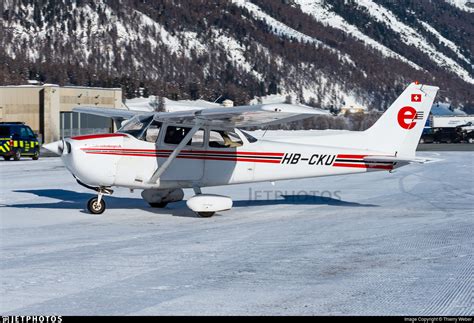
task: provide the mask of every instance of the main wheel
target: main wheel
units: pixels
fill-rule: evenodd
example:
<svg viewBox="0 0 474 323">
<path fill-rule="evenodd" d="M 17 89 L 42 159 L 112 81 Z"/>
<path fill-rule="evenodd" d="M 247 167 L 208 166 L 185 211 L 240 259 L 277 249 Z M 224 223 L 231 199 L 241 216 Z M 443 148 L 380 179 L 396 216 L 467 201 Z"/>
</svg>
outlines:
<svg viewBox="0 0 474 323">
<path fill-rule="evenodd" d="M 21 152 L 20 150 L 16 150 L 14 155 L 13 158 L 15 161 L 19 161 L 21 158 Z"/>
<path fill-rule="evenodd" d="M 9 161 L 11 158 L 11 156 L 3 156 L 4 160 Z"/>
<path fill-rule="evenodd" d="M 206 217 L 204 218 L 211 217 L 216 213 L 214 212 L 197 212 L 197 214 L 201 217 Z"/>
<path fill-rule="evenodd" d="M 99 204 L 98 199 L 99 198 L 96 197 L 92 198 L 88 201 L 87 206 L 88 211 L 93 214 L 101 214 L 105 211 L 106 207 L 106 205 L 104 199 L 101 199 L 100 203 Z"/>
<path fill-rule="evenodd" d="M 151 203 L 150 201 L 149 205 L 154 208 L 165 208 L 167 206 L 168 202 L 167 202 Z"/>
<path fill-rule="evenodd" d="M 32 158 L 34 160 L 38 160 L 39 158 L 40 153 L 39 150 L 36 150 Z"/>
</svg>

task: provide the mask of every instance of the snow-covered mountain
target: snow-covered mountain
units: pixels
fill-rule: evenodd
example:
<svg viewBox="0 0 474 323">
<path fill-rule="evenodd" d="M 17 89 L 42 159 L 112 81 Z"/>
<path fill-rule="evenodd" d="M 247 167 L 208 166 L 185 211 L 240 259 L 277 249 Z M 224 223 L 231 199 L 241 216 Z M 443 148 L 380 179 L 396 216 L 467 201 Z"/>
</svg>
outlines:
<svg viewBox="0 0 474 323">
<path fill-rule="evenodd" d="M 290 95 L 311 105 L 327 108 L 353 103 L 379 109 L 385 109 L 408 82 L 415 80 L 441 86 L 440 98 L 474 112 L 474 3 L 461 0 L 399 0 L 250 0 L 161 0 L 157 1 L 135 0 L 39 0 L 1 0 L 0 5 L 1 16 L 0 33 L 0 84 L 22 83 L 32 78 L 52 83 L 85 85 L 122 86 L 128 98 L 135 96 L 139 87 L 147 93 L 167 96 L 174 99 L 202 98 L 213 101 L 220 96 L 230 98 L 239 103 L 245 103 L 257 96 L 273 94 Z"/>
</svg>

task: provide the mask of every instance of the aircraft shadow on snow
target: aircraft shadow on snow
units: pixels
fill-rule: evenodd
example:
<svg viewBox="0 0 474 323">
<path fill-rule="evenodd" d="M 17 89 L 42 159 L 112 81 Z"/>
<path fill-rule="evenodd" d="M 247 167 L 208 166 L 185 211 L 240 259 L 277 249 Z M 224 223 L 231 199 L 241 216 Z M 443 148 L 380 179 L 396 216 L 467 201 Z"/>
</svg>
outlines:
<svg viewBox="0 0 474 323">
<path fill-rule="evenodd" d="M 33 194 L 40 197 L 46 197 L 60 200 L 56 202 L 44 203 L 27 203 L 4 205 L 8 207 L 21 208 L 56 209 L 71 209 L 84 210 L 87 201 L 96 194 L 91 193 L 84 193 L 61 189 L 39 189 L 37 190 L 15 190 L 16 193 L 26 193 Z M 235 200 L 232 207 L 264 206 L 269 205 L 326 205 L 346 207 L 375 207 L 378 205 L 368 204 L 363 204 L 345 201 L 328 197 L 309 195 L 281 195 L 282 199 L 250 200 Z M 176 216 L 193 216 L 194 213 L 188 210 L 185 205 L 185 201 L 172 203 L 165 209 L 150 208 L 145 201 L 140 198 L 132 198 L 108 196 L 105 197 L 108 208 L 115 209 L 147 209 L 152 212 L 157 213 L 171 213 Z"/>
<path fill-rule="evenodd" d="M 329 197 L 313 195 L 281 195 L 282 199 L 273 199 L 251 200 L 237 200 L 233 202 L 233 207 L 261 206 L 272 205 L 327 205 L 331 206 L 352 207 L 376 207 L 379 205 L 369 204 L 363 204 L 355 202 L 350 202 L 339 199 Z"/>
</svg>

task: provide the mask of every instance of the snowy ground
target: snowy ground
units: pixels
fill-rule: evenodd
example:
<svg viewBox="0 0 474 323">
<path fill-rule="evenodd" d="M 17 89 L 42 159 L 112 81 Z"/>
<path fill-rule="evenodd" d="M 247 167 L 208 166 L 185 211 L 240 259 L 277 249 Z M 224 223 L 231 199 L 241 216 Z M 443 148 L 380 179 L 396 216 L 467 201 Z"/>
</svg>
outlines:
<svg viewBox="0 0 474 323">
<path fill-rule="evenodd" d="M 345 177 L 333 177 L 284 182 L 211 188 L 204 191 L 228 194 L 235 200 L 235 208 L 209 219 L 199 218 L 186 209 L 184 202 L 177 203 L 163 210 L 150 209 L 135 191 L 118 190 L 114 196 L 107 198 L 108 210 L 98 217 L 84 212 L 84 204 L 93 194 L 75 183 L 58 158 L 41 159 L 37 161 L 0 162 L 0 217 L 1 221 L 0 288 L 0 313 L 5 314 L 117 314 L 132 315 L 173 314 L 357 314 L 444 315 L 473 315 L 474 233 L 474 154 L 470 152 L 424 152 L 418 154 L 444 159 L 437 163 L 407 166 L 392 174 L 381 172 Z"/>
</svg>

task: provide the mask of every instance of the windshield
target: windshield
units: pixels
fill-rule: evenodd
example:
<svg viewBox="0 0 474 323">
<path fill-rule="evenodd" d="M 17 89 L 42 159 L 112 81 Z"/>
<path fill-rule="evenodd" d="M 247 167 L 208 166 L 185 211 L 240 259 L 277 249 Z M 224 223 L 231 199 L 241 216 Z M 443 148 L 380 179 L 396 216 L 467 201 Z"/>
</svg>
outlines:
<svg viewBox="0 0 474 323">
<path fill-rule="evenodd" d="M 257 139 L 244 131 L 240 129 L 239 129 L 241 132 L 246 138 L 249 142 L 250 143 L 258 142 L 257 141 Z"/>
<path fill-rule="evenodd" d="M 142 115 L 140 116 L 136 116 L 131 119 L 124 124 L 117 132 L 130 134 L 138 139 L 142 139 L 143 136 L 146 128 L 150 124 L 153 119 L 153 116 L 146 115 Z"/>
</svg>

